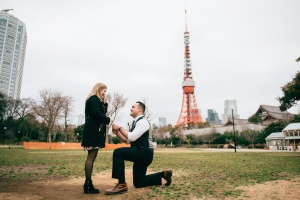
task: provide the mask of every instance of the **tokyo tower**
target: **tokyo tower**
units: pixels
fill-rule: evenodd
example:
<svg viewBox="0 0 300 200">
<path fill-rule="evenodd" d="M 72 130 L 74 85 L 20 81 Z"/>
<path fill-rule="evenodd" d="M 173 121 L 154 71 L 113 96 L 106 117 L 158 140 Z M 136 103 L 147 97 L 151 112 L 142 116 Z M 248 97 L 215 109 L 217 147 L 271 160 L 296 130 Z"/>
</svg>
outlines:
<svg viewBox="0 0 300 200">
<path fill-rule="evenodd" d="M 189 43 L 190 45 L 189 38 L 189 33 L 187 29 L 187 13 L 185 8 L 185 22 L 184 43 L 185 47 L 184 58 L 184 76 L 182 84 L 183 92 L 182 104 L 181 109 L 180 115 L 177 122 L 176 126 L 181 127 L 181 126 L 185 126 L 191 123 L 196 124 L 200 122 L 204 122 L 197 105 L 196 98 L 194 91 L 195 83 L 192 76 L 192 69 L 190 56 Z"/>
</svg>

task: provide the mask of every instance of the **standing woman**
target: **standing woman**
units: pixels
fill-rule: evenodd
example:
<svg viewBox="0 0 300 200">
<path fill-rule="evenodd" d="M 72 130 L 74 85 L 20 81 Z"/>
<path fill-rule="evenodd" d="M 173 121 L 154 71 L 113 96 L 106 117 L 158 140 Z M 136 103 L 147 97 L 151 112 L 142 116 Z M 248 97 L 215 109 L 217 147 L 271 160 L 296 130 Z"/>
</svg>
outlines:
<svg viewBox="0 0 300 200">
<path fill-rule="evenodd" d="M 100 193 L 99 189 L 95 189 L 92 183 L 91 177 L 92 175 L 93 165 L 98 153 L 98 149 L 105 147 L 106 131 L 106 125 L 114 119 L 109 117 L 105 116 L 107 112 L 106 94 L 107 86 L 101 83 L 97 83 L 93 88 L 89 94 L 86 99 L 85 106 L 85 123 L 82 141 L 82 145 L 84 149 L 88 151 L 88 155 L 85 164 L 85 175 L 86 179 L 83 188 L 85 193 Z"/>
</svg>

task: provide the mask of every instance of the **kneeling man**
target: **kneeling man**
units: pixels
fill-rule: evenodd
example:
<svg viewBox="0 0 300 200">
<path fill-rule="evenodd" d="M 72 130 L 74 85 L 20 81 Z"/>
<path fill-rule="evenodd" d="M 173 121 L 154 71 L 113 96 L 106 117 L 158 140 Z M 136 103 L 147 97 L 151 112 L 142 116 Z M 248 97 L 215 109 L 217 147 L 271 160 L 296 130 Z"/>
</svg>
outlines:
<svg viewBox="0 0 300 200">
<path fill-rule="evenodd" d="M 133 185 L 138 188 L 155 185 L 162 185 L 162 178 L 166 180 L 166 184 L 165 185 L 169 186 L 172 181 L 172 170 L 164 170 L 160 172 L 148 175 L 146 175 L 147 167 L 152 163 L 154 152 L 152 145 L 152 136 L 150 133 L 150 124 L 145 118 L 144 114 L 145 110 L 145 105 L 141 102 L 137 102 L 132 106 L 130 115 L 134 118 L 134 122 L 130 131 L 128 131 L 116 124 L 113 124 L 113 133 L 123 142 L 130 143 L 130 147 L 126 147 L 115 149 L 113 155 L 112 178 L 118 179 L 118 184 L 111 189 L 105 190 L 105 194 L 109 195 L 112 194 L 116 194 L 128 191 L 128 188 L 125 179 L 125 160 L 133 162 Z"/>
</svg>

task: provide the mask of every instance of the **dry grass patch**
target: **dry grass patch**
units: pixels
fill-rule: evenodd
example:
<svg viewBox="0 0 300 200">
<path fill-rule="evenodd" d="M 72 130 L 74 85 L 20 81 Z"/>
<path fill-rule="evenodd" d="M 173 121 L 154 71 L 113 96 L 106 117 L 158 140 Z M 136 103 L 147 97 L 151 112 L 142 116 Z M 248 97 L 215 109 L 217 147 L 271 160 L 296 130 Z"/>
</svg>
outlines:
<svg viewBox="0 0 300 200">
<path fill-rule="evenodd" d="M 38 196 L 44 199 L 63 199 L 59 197 L 66 197 L 66 199 L 86 199 L 90 198 L 101 199 L 218 199 L 248 198 L 248 194 L 246 189 L 259 185 L 261 186 L 273 182 L 285 181 L 289 182 L 295 178 L 300 176 L 300 170 L 299 166 L 300 160 L 299 153 L 292 152 L 284 153 L 271 152 L 263 153 L 259 153 L 253 152 L 249 153 L 241 152 L 236 153 L 230 152 L 204 152 L 198 149 L 156 149 L 153 162 L 148 169 L 148 173 L 158 172 L 168 168 L 173 168 L 173 181 L 172 185 L 168 187 L 162 186 L 155 186 L 139 189 L 134 188 L 132 184 L 132 162 L 126 162 L 126 178 L 129 188 L 129 192 L 121 195 L 113 196 L 104 196 L 103 191 L 108 188 L 112 187 L 116 184 L 116 180 L 111 179 L 112 151 L 100 151 L 94 166 L 94 175 L 93 180 L 95 184 L 103 193 L 97 196 L 84 195 L 82 187 L 84 180 L 84 164 L 87 153 L 81 150 L 48 150 L 0 149 L 0 194 L 9 193 L 16 195 L 23 194 L 27 196 L 30 194 Z M 38 176 L 26 176 L 33 171 L 37 172 Z M 297 184 L 287 185 L 290 187 Z"/>
</svg>

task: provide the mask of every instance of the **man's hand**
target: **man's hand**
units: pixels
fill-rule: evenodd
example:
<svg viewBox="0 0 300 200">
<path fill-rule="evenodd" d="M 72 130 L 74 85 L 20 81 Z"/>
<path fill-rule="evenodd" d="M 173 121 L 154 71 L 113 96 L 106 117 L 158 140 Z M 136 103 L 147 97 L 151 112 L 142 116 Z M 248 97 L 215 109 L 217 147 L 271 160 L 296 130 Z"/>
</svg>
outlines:
<svg viewBox="0 0 300 200">
<path fill-rule="evenodd" d="M 116 136 L 118 132 L 118 131 L 113 130 L 113 132 Z"/>
<path fill-rule="evenodd" d="M 112 126 L 112 130 L 115 131 L 119 132 L 118 131 L 118 129 L 122 126 L 116 125 L 118 124 L 113 124 Z"/>
</svg>

